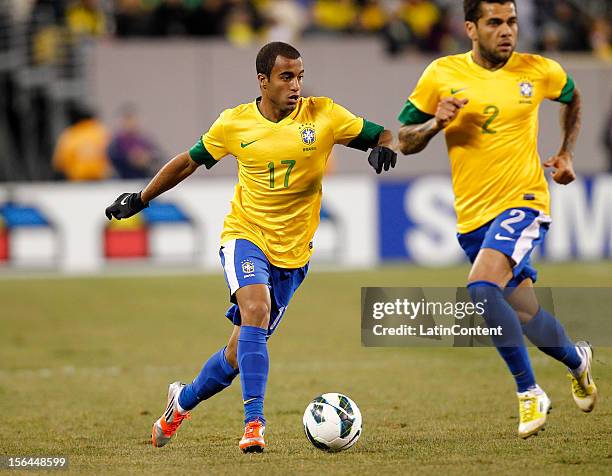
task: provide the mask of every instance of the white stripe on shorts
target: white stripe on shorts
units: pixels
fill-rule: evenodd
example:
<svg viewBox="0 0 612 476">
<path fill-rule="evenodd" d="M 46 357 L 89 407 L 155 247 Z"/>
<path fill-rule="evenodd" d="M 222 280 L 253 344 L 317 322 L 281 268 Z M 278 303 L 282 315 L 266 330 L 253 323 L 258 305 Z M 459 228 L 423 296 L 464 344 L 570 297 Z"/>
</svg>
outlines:
<svg viewBox="0 0 612 476">
<path fill-rule="evenodd" d="M 516 264 L 520 263 L 527 253 L 531 250 L 533 241 L 537 239 L 540 235 L 540 228 L 542 224 L 551 223 L 551 218 L 540 211 L 538 215 L 531 224 L 522 231 L 517 241 L 511 258 Z"/>
<path fill-rule="evenodd" d="M 274 330 L 278 324 L 280 320 L 284 314 L 285 310 L 286 310 L 286 306 L 282 306 L 279 310 L 278 314 L 277 315 L 271 325 L 269 326 L 271 330 Z"/>
<path fill-rule="evenodd" d="M 232 295 L 238 290 L 239 286 L 237 275 L 236 275 L 234 258 L 236 241 L 235 239 L 227 242 L 223 244 L 222 252 L 224 256 L 224 268 L 230 289 L 230 294 Z"/>
</svg>

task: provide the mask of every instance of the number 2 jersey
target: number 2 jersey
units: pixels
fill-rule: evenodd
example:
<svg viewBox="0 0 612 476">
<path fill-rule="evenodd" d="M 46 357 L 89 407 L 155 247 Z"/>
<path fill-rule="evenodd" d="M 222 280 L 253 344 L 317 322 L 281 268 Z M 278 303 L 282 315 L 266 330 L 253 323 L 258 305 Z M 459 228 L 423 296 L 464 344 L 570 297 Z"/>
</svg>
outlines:
<svg viewBox="0 0 612 476">
<path fill-rule="evenodd" d="M 423 123 L 432 118 L 441 99 L 452 96 L 469 101 L 456 118 L 444 131 L 450 159 L 458 233 L 466 233 L 476 229 L 493 219 L 505 210 L 514 207 L 530 207 L 549 214 L 550 197 L 537 149 L 538 117 L 539 106 L 545 98 L 566 103 L 571 102 L 574 92 L 574 83 L 557 62 L 537 55 L 513 53 L 504 67 L 492 72 L 473 62 L 472 52 L 444 57 L 430 64 L 423 74 L 400 114 L 399 120 L 405 124 Z"/>
<path fill-rule="evenodd" d="M 247 239 L 259 247 L 273 265 L 283 268 L 300 268 L 309 261 L 312 250 L 311 242 L 319 222 L 322 191 L 322 181 L 327 161 L 335 143 L 363 150 L 376 145 L 383 128 L 354 115 L 327 97 L 307 97 L 299 100 L 294 111 L 279 122 L 271 122 L 261 114 L 255 101 L 224 111 L 189 152 L 193 160 L 210 168 L 226 155 L 232 154 L 238 162 L 238 179 L 230 211 L 225 220 L 220 244 L 233 239 Z"/>
</svg>

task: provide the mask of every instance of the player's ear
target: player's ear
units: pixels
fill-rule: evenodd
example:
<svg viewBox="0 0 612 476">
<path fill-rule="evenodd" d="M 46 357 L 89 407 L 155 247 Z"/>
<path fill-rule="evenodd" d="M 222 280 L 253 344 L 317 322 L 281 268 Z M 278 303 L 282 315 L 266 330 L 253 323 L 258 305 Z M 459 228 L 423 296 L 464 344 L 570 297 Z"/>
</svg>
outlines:
<svg viewBox="0 0 612 476">
<path fill-rule="evenodd" d="M 470 40 L 475 41 L 477 40 L 477 24 L 471 21 L 466 21 L 465 23 L 465 27 L 467 35 L 470 39 Z"/>
<path fill-rule="evenodd" d="M 268 79 L 266 75 L 261 73 L 258 73 L 257 77 L 261 88 L 263 89 L 267 89 Z"/>
</svg>

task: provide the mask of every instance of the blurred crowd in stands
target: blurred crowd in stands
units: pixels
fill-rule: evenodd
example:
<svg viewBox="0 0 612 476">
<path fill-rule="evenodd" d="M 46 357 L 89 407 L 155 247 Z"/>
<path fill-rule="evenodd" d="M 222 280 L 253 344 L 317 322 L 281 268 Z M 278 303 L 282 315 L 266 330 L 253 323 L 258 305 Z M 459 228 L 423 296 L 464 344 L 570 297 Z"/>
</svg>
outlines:
<svg viewBox="0 0 612 476">
<path fill-rule="evenodd" d="M 316 36 L 333 39 L 342 36 L 370 37 L 381 43 L 389 54 L 395 56 L 417 52 L 435 55 L 456 53 L 470 48 L 465 36 L 462 0 L 0 0 L 0 157 L 10 158 L 0 161 L 0 181 L 23 180 L 45 180 L 53 177 L 74 180 L 97 180 L 111 177 L 134 178 L 150 176 L 165 158 L 152 140 L 140 130 L 136 109 L 128 105 L 122 110 L 114 134 L 82 106 L 86 93 L 83 70 L 87 47 L 93 41 L 189 37 L 225 40 L 238 47 L 256 46 L 268 41 L 298 42 L 302 39 Z M 516 0 L 520 27 L 520 50 L 549 52 L 564 51 L 591 53 L 603 60 L 612 58 L 612 0 Z M 605 128 L 604 141 L 612 172 L 612 112 Z"/>
<path fill-rule="evenodd" d="M 185 36 L 226 38 L 231 43 L 241 46 L 273 40 L 293 41 L 309 35 L 370 35 L 380 37 L 392 55 L 408 50 L 451 53 L 463 49 L 466 44 L 463 23 L 462 1 L 458 0 L 7 0 L 13 3 L 12 19 L 34 22 L 40 31 L 37 40 L 37 56 L 42 58 L 51 54 L 59 32 L 58 27 L 65 27 L 72 37 L 93 37 L 112 36 L 121 38 Z M 547 51 L 593 51 L 601 57 L 611 56 L 611 30 L 612 2 L 608 0 L 516 0 L 520 19 L 523 49 Z"/>
<path fill-rule="evenodd" d="M 110 178 L 134 179 L 152 177 L 163 164 L 167 158 L 148 134 L 142 130 L 137 110 L 133 105 L 125 104 L 118 113 L 118 122 L 112 134 L 105 124 L 97 118 L 93 110 L 78 103 L 71 103 L 68 109 L 69 125 L 60 135 L 55 146 L 52 162 L 55 179 L 77 181 L 103 180 Z"/>
</svg>

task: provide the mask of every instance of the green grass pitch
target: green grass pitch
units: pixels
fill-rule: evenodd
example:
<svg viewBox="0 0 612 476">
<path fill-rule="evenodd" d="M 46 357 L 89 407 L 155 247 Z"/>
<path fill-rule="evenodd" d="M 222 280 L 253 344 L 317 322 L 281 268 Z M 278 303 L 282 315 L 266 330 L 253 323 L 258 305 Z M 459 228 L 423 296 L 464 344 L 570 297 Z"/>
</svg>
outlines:
<svg viewBox="0 0 612 476">
<path fill-rule="evenodd" d="M 68 455 L 73 474 L 233 474 L 357 474 L 493 474 L 612 474 L 612 409 L 608 395 L 612 394 L 612 348 L 596 348 L 594 372 L 602 397 L 593 414 L 584 415 L 574 406 L 563 366 L 531 348 L 537 379 L 550 396 L 554 406 L 545 432 L 524 442 L 516 437 L 517 405 L 512 380 L 494 349 L 361 348 L 359 308 L 361 286 L 450 286 L 463 284 L 468 268 L 423 269 L 410 266 L 392 266 L 369 271 L 311 273 L 297 294 L 269 346 L 271 365 L 266 402 L 268 448 L 263 455 L 242 455 L 236 446 L 243 430 L 240 382 L 199 406 L 171 444 L 159 450 L 150 445 L 150 426 L 164 408 L 168 383 L 178 379 L 189 381 L 199 370 L 203 361 L 224 344 L 232 328 L 223 315 L 227 305 L 227 291 L 221 275 L 53 279 L 0 279 L 0 455 Z M 354 448 L 339 454 L 322 453 L 307 442 L 301 426 L 302 412 L 313 397 L 329 391 L 344 392 L 359 404 L 364 420 L 364 434 Z M 542 286 L 612 286 L 612 263 L 540 265 Z"/>
</svg>

